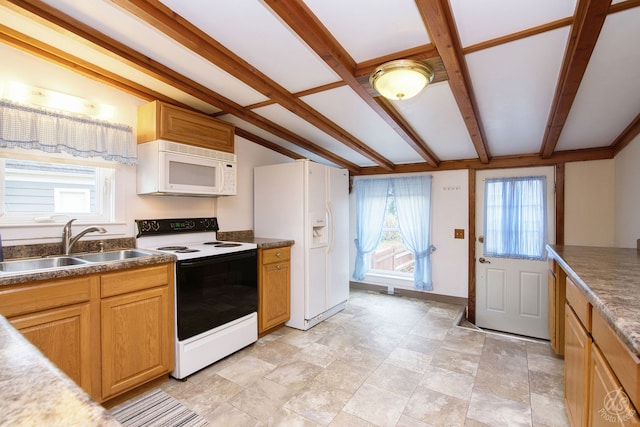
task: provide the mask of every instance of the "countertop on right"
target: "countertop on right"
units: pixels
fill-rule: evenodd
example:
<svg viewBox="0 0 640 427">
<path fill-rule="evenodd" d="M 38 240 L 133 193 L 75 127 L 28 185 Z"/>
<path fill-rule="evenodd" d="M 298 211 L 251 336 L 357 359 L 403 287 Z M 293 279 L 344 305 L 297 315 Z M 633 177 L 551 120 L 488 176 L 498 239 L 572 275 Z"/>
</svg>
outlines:
<svg viewBox="0 0 640 427">
<path fill-rule="evenodd" d="M 574 283 L 578 286 L 589 302 L 633 353 L 640 357 L 640 250 L 627 248 L 595 247 L 561 245 L 548 245 L 547 249 L 550 256 L 557 261 Z"/>
</svg>

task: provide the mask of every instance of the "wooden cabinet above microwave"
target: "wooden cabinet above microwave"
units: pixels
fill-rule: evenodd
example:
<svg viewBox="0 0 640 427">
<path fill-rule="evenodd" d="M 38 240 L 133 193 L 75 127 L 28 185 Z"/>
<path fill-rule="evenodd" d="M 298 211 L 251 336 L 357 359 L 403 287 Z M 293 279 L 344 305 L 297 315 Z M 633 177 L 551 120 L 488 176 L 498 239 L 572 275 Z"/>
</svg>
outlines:
<svg viewBox="0 0 640 427">
<path fill-rule="evenodd" d="M 138 144 L 161 139 L 216 150 L 232 153 L 234 152 L 234 126 L 203 114 L 179 107 L 164 103 L 160 101 L 154 101 L 143 105 L 138 108 L 137 140 Z"/>
</svg>

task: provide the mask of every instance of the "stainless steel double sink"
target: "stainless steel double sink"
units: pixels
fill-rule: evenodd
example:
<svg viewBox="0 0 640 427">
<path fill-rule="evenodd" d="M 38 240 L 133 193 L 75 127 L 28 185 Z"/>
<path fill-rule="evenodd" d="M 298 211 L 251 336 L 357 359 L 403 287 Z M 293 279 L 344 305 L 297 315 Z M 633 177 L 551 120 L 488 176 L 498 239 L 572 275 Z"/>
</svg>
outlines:
<svg viewBox="0 0 640 427">
<path fill-rule="evenodd" d="M 126 249 L 122 250 L 66 255 L 58 255 L 39 258 L 35 258 L 0 262 L 0 274 L 5 273 L 24 273 L 35 272 L 48 269 L 53 269 L 118 261 L 156 255 L 155 253 L 137 249 Z"/>
</svg>

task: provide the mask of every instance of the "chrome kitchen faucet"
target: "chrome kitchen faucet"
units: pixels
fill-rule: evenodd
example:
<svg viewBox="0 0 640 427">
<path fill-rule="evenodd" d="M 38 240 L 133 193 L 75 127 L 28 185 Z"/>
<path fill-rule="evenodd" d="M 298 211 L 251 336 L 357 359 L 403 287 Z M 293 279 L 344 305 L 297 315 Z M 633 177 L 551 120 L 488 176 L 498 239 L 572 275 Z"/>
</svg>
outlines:
<svg viewBox="0 0 640 427">
<path fill-rule="evenodd" d="M 105 228 L 97 226 L 91 226 L 84 229 L 80 231 L 77 235 L 72 237 L 71 229 L 72 223 L 76 220 L 75 218 L 68 221 L 65 225 L 63 229 L 62 241 L 63 247 L 63 252 L 65 255 L 69 255 L 74 244 L 81 238 L 86 234 L 92 232 L 98 232 L 102 234 L 106 233 L 107 231 Z"/>
</svg>

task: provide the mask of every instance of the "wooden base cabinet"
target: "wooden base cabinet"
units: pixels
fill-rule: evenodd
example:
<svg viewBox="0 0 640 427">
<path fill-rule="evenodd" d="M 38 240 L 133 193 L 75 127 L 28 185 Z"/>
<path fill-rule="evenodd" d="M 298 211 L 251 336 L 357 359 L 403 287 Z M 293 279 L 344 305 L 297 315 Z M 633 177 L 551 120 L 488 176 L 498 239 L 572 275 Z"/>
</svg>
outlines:
<svg viewBox="0 0 640 427">
<path fill-rule="evenodd" d="M 589 371 L 591 338 L 569 305 L 565 306 L 565 334 L 565 376 L 564 380 L 565 396 L 565 403 L 568 415 L 572 426 L 582 426 L 586 425 L 589 393 Z"/>
<path fill-rule="evenodd" d="M 97 284 L 97 277 L 82 277 L 70 279 L 62 279 L 49 282 L 37 282 L 3 287 L 0 291 L 0 311 L 10 322 L 21 333 L 50 360 L 61 370 L 88 393 L 92 394 L 91 368 L 92 362 L 91 328 L 93 319 L 91 315 L 90 302 L 92 292 Z"/>
<path fill-rule="evenodd" d="M 555 353 L 559 355 L 564 355 L 565 315 L 565 298 L 566 276 L 563 271 L 555 261 L 551 259 L 549 262 L 548 279 L 548 328 L 550 339 L 550 344 Z"/>
<path fill-rule="evenodd" d="M 168 263 L 64 279 L 5 286 L 0 288 L 0 313 L 50 360 L 98 402 L 103 402 L 168 373 L 173 369 L 174 311 L 173 263 Z"/>
<path fill-rule="evenodd" d="M 622 386 L 609 366 L 603 354 L 597 346 L 593 344 L 591 353 L 590 376 L 589 426 L 594 427 L 635 426 L 640 426 L 640 418 L 623 390 Z"/>
<path fill-rule="evenodd" d="M 173 316 L 168 314 L 173 312 L 174 290 L 172 283 L 172 271 L 167 265 L 146 267 L 103 275 L 101 279 L 101 337 L 102 359 L 102 399 L 108 399 L 169 372 L 173 369 Z"/>
<path fill-rule="evenodd" d="M 259 249 L 258 254 L 259 275 L 258 294 L 258 333 L 262 334 L 288 321 L 290 316 L 290 246 L 265 249 Z"/>
</svg>

